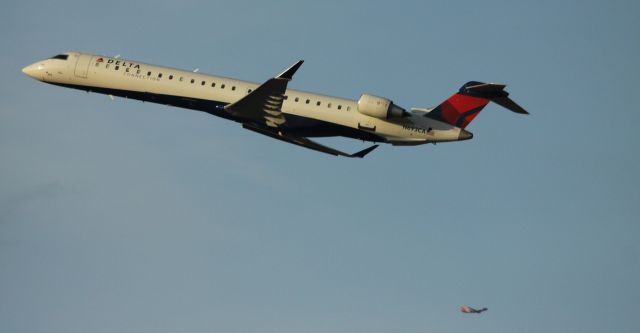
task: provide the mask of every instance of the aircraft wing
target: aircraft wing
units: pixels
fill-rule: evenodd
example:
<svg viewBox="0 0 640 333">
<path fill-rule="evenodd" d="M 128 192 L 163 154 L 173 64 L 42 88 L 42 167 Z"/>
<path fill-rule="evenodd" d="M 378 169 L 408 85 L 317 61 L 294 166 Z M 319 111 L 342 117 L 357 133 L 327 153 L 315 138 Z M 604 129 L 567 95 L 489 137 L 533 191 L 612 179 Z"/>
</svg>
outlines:
<svg viewBox="0 0 640 333">
<path fill-rule="evenodd" d="M 246 119 L 247 121 L 266 125 L 269 127 L 276 127 L 284 123 L 286 120 L 281 110 L 288 82 L 292 79 L 293 75 L 303 63 L 302 59 L 294 64 L 277 76 L 268 80 L 250 93 L 234 103 L 225 106 L 226 111 L 237 117 Z"/>
<path fill-rule="evenodd" d="M 353 154 L 349 154 L 323 145 L 308 139 L 309 138 L 289 135 L 272 128 L 262 127 L 247 123 L 242 125 L 245 128 L 264 135 L 283 141 L 317 151 L 336 156 L 341 156 L 353 158 L 355 157 L 362 158 L 367 154 L 379 146 L 375 145 Z"/>
</svg>

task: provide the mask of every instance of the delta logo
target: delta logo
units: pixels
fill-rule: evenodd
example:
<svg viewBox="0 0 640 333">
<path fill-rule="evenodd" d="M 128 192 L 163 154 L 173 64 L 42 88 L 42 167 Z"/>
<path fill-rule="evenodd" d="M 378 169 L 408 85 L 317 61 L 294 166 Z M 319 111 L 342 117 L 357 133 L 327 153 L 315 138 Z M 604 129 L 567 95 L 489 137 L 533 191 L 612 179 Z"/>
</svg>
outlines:
<svg viewBox="0 0 640 333">
<path fill-rule="evenodd" d="M 106 63 L 109 64 L 113 64 L 117 66 L 129 67 L 132 68 L 140 68 L 140 65 L 135 63 L 125 61 L 121 60 L 107 58 Z M 94 61 L 97 63 L 102 63 L 106 61 L 103 57 L 99 57 Z"/>
</svg>

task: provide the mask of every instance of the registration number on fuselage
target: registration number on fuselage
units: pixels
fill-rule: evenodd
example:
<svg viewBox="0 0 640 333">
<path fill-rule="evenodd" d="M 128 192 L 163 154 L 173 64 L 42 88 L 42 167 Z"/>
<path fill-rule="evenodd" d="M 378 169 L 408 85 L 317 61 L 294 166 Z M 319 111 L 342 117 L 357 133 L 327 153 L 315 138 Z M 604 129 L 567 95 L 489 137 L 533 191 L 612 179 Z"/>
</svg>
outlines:
<svg viewBox="0 0 640 333">
<path fill-rule="evenodd" d="M 416 127 L 408 125 L 403 125 L 402 128 L 407 131 L 415 133 L 425 134 L 429 131 L 428 130 L 420 127 Z"/>
</svg>

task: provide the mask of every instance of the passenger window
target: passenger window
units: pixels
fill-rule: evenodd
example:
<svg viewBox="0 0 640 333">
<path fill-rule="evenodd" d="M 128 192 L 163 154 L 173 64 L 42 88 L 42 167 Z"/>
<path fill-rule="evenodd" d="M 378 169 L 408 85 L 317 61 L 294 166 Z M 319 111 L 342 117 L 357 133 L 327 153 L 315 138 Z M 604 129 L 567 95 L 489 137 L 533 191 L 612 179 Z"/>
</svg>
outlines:
<svg viewBox="0 0 640 333">
<path fill-rule="evenodd" d="M 225 88 L 225 84 L 221 84 L 221 89 L 224 89 Z"/>
<path fill-rule="evenodd" d="M 235 91 L 236 87 L 234 86 L 232 86 L 232 91 Z"/>
<path fill-rule="evenodd" d="M 310 100 L 308 99 L 306 99 L 305 103 L 308 104 L 310 103 Z"/>
<path fill-rule="evenodd" d="M 341 104 L 340 106 L 339 104 L 337 107 L 338 110 L 341 110 L 342 108 Z"/>
<path fill-rule="evenodd" d="M 151 71 L 148 71 L 147 74 L 147 76 L 151 76 Z"/>
<path fill-rule="evenodd" d="M 193 79 L 190 80 L 191 84 L 192 84 L 196 81 Z"/>
<path fill-rule="evenodd" d="M 328 103 L 327 106 L 329 108 L 331 108 L 331 103 Z"/>
<path fill-rule="evenodd" d="M 319 101 L 317 101 L 316 105 L 319 106 L 321 105 L 321 102 Z"/>
<path fill-rule="evenodd" d="M 215 87 L 216 84 L 214 83 L 216 82 L 212 82 L 211 87 Z"/>
<path fill-rule="evenodd" d="M 141 71 L 139 68 L 137 71 L 136 69 L 136 74 L 140 74 L 141 72 Z"/>
<path fill-rule="evenodd" d="M 248 93 L 251 93 L 252 91 L 252 89 L 248 89 Z"/>
<path fill-rule="evenodd" d="M 161 78 L 162 77 L 162 73 L 159 73 L 158 76 L 158 78 Z"/>
<path fill-rule="evenodd" d="M 119 66 L 115 66 L 114 70 L 115 68 L 116 72 L 119 68 Z"/>
<path fill-rule="evenodd" d="M 203 86 L 207 83 L 204 81 L 202 81 L 201 84 Z"/>
<path fill-rule="evenodd" d="M 294 101 L 297 102 L 299 101 L 299 98 L 297 97 L 296 96 Z"/>
<path fill-rule="evenodd" d="M 169 80 L 172 80 L 173 79 L 173 75 L 169 75 Z"/>
</svg>

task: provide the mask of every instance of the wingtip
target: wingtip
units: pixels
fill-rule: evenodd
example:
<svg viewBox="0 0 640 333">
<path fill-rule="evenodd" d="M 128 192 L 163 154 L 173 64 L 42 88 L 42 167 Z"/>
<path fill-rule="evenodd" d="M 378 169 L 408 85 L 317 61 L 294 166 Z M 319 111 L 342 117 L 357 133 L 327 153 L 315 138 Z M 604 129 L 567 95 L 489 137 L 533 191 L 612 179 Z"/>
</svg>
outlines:
<svg viewBox="0 0 640 333">
<path fill-rule="evenodd" d="M 292 80 L 294 74 L 300 67 L 303 64 L 304 60 L 299 60 L 276 77 L 277 78 L 285 79 L 288 80 Z"/>
<path fill-rule="evenodd" d="M 362 158 L 364 157 L 369 153 L 375 149 L 380 145 L 376 144 L 372 146 L 358 152 L 351 155 L 349 156 L 352 157 Z"/>
</svg>

